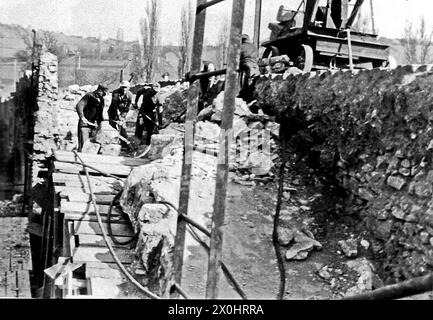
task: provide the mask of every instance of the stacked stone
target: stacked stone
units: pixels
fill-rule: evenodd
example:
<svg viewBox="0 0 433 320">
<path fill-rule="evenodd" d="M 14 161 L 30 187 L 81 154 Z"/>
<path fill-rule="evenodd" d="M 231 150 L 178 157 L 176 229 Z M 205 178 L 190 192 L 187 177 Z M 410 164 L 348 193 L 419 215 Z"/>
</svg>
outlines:
<svg viewBox="0 0 433 320">
<path fill-rule="evenodd" d="M 34 142 L 34 152 L 41 155 L 50 154 L 52 149 L 57 149 L 55 138 L 59 135 L 58 126 L 58 115 L 57 117 L 59 103 L 58 82 L 58 67 L 57 56 L 47 52 L 42 54 L 40 58 L 38 86 L 37 109 L 35 113 Z"/>
<path fill-rule="evenodd" d="M 282 126 L 281 133 L 287 142 L 286 146 L 311 159 L 328 183 L 337 183 L 351 194 L 351 210 L 360 213 L 368 228 L 382 245 L 373 247 L 374 252 L 385 252 L 384 270 L 388 270 L 388 282 L 394 282 L 425 274 L 433 270 L 433 152 L 433 129 L 431 122 L 433 111 L 431 104 L 433 97 L 431 66 L 414 67 L 408 66 L 391 71 L 385 70 L 368 70 L 353 74 L 349 72 L 311 74 L 276 78 L 272 80 L 265 78 L 261 79 L 257 87 L 259 103 L 266 112 L 277 116 Z"/>
</svg>

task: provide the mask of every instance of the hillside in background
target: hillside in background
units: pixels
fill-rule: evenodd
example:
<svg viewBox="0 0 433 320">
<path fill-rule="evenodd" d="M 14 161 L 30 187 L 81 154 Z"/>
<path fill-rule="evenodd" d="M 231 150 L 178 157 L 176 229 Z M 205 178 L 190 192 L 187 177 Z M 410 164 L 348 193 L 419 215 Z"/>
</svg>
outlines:
<svg viewBox="0 0 433 320">
<path fill-rule="evenodd" d="M 84 84 L 91 84 L 104 83 L 113 88 L 117 85 L 120 78 L 120 71 L 124 68 L 125 78 L 129 80 L 131 69 L 130 61 L 139 47 L 138 41 L 128 42 L 111 39 L 103 40 L 93 37 L 84 38 L 79 36 L 72 36 L 53 32 L 57 45 L 61 50 L 59 69 L 59 83 L 62 88 L 75 83 Z M 0 95 L 4 97 L 14 90 L 14 79 L 17 79 L 25 68 L 25 63 L 18 60 L 15 67 L 15 59 L 19 53 L 26 50 L 31 40 L 31 29 L 16 25 L 0 24 Z M 160 47 L 155 74 L 155 80 L 161 79 L 163 73 L 168 72 L 171 80 L 178 80 L 179 46 L 171 46 Z M 204 49 L 203 60 L 216 61 L 218 49 L 214 47 L 208 46 Z M 78 63 L 76 52 L 80 51 L 80 69 L 76 70 Z M 27 38 L 27 43 L 23 38 Z"/>
<path fill-rule="evenodd" d="M 60 86 L 64 87 L 74 83 L 85 84 L 96 84 L 102 82 L 108 84 L 112 89 L 116 86 L 120 78 L 120 71 L 124 68 L 125 78 L 129 80 L 131 69 L 130 61 L 139 47 L 138 41 L 132 42 L 126 42 L 114 39 L 103 40 L 93 37 L 85 37 L 66 35 L 62 33 L 52 33 L 62 53 L 60 58 L 59 75 Z M 17 55 L 28 47 L 24 38 L 27 37 L 27 43 L 31 42 L 31 30 L 17 25 L 0 24 L 0 95 L 5 96 L 14 90 L 14 79 L 17 79 L 25 67 L 24 63 L 19 61 L 15 67 L 14 62 Z M 178 79 L 179 46 L 161 46 L 155 74 L 155 80 L 160 80 L 163 73 L 168 72 L 172 80 Z M 398 39 L 380 39 L 391 46 L 391 55 L 396 59 L 398 64 L 407 64 L 403 49 Z M 203 59 L 216 62 L 218 53 L 218 47 L 206 46 L 204 50 Z M 76 51 L 80 51 L 80 69 L 76 70 L 78 63 Z"/>
</svg>

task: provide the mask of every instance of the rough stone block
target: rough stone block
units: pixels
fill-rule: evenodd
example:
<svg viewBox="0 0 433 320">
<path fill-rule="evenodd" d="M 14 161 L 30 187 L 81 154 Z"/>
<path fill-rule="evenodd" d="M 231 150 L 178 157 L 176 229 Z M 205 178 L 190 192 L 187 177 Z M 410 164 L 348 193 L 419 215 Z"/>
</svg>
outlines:
<svg viewBox="0 0 433 320">
<path fill-rule="evenodd" d="M 387 179 L 387 184 L 391 187 L 397 190 L 401 190 L 406 183 L 405 179 L 399 177 L 391 176 Z"/>
<path fill-rule="evenodd" d="M 109 144 L 107 145 L 102 145 L 100 150 L 99 153 L 99 154 L 103 155 L 118 156 L 120 155 L 121 151 L 121 145 L 117 144 Z"/>
</svg>

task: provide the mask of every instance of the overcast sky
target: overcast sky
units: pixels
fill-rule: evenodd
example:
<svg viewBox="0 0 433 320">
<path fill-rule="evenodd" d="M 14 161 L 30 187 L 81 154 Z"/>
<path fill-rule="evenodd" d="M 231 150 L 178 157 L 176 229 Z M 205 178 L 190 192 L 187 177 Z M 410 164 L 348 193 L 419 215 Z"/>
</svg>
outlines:
<svg viewBox="0 0 433 320">
<path fill-rule="evenodd" d="M 62 32 L 72 35 L 91 36 L 107 38 L 116 38 L 117 28 L 123 28 L 125 33 L 125 40 L 137 40 L 139 35 L 138 26 L 139 19 L 143 16 L 145 0 L 0 0 L 0 23 L 18 24 L 35 28 Z M 373 0 L 377 27 L 380 35 L 394 38 L 401 37 L 406 20 L 416 23 L 424 14 L 429 26 L 433 26 L 433 0 Z M 162 15 L 161 22 L 163 43 L 177 43 L 180 31 L 180 17 L 182 4 L 189 0 L 160 0 Z M 229 15 L 232 1 L 228 0 L 209 9 L 206 31 L 206 38 L 208 43 L 215 42 L 222 23 Z M 278 8 L 282 4 L 289 6 L 300 2 L 300 0 L 263 0 L 262 24 L 262 37 L 270 36 L 266 25 L 275 19 Z M 255 0 L 246 0 L 247 5 L 245 17 L 244 32 L 252 34 L 253 26 Z M 365 6 L 369 10 L 368 0 Z"/>
</svg>

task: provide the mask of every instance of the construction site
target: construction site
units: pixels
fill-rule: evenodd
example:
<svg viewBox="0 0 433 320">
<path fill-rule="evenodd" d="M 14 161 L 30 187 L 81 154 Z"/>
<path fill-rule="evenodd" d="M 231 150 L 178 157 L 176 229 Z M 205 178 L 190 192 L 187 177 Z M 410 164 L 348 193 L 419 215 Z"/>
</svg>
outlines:
<svg viewBox="0 0 433 320">
<path fill-rule="evenodd" d="M 373 1 L 353 0 L 299 0 L 294 7 L 281 4 L 268 26 L 261 19 L 267 0 L 231 0 L 225 62 L 212 67 L 205 63 L 208 9 L 224 4 L 225 0 L 196 0 L 187 68 L 179 68 L 181 76 L 145 81 L 129 70 L 134 61 L 120 66 L 113 82 L 91 81 L 81 75 L 81 56 L 76 53 L 74 83 L 66 85 L 59 55 L 52 52 L 33 29 L 28 66 L 13 83 L 13 91 L 0 100 L 0 196 L 0 299 L 185 299 L 276 300 L 433 300 L 433 64 L 397 63 L 390 45 L 375 33 Z M 86 100 L 105 90 L 99 101 L 103 107 L 97 125 L 87 121 Z M 121 116 L 111 113 L 120 86 L 129 91 L 131 107 Z M 246 1 L 254 6 L 255 17 L 250 40 L 243 31 Z M 361 11 L 366 8 L 372 31 L 360 30 Z M 139 103 L 155 103 L 155 116 L 142 113 Z M 255 54 L 245 64 L 245 42 Z M 85 124 L 95 126 L 93 135 L 83 136 Z M 145 139 L 136 131 L 145 122 Z M 146 90 L 154 90 L 154 97 L 148 99 Z M 143 63 L 143 75 L 151 67 Z M 269 38 L 261 39 L 265 30 Z"/>
</svg>

